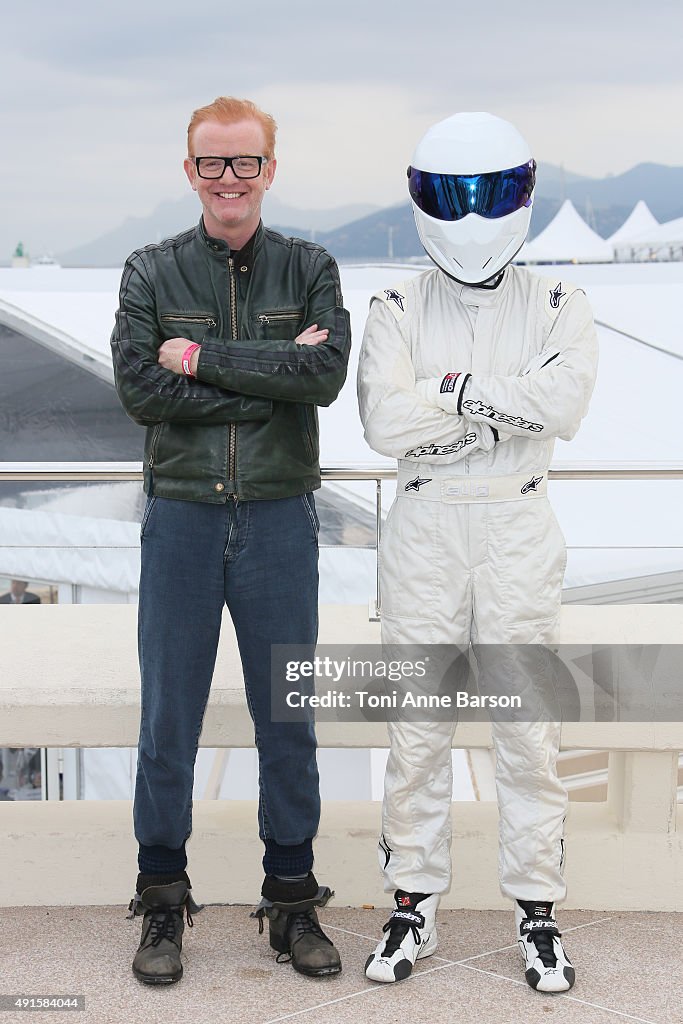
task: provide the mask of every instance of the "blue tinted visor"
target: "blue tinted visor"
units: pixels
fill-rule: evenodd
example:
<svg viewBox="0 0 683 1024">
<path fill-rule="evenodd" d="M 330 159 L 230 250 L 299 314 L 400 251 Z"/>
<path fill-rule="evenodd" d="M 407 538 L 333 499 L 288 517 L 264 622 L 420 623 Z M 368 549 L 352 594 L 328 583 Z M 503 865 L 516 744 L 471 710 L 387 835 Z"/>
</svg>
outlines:
<svg viewBox="0 0 683 1024">
<path fill-rule="evenodd" d="M 442 221 L 456 221 L 472 213 L 488 219 L 501 218 L 531 205 L 535 182 L 536 162 L 532 160 L 525 164 L 501 171 L 467 175 L 439 174 L 408 167 L 409 189 L 411 197 L 419 209 L 427 215 Z"/>
</svg>

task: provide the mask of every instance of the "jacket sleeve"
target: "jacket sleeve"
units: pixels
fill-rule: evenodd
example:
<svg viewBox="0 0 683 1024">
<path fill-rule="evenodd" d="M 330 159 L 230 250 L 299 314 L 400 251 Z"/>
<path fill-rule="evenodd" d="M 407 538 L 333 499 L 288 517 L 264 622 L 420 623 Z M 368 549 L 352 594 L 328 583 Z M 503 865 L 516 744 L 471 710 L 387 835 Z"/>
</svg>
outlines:
<svg viewBox="0 0 683 1024">
<path fill-rule="evenodd" d="M 462 416 L 454 415 L 435 406 L 421 395 L 410 353 L 394 317 L 381 300 L 372 299 L 359 359 L 358 388 L 360 414 L 368 444 L 379 453 L 399 459 L 407 458 L 434 462 L 435 454 L 439 463 L 448 464 L 453 463 L 477 450 L 490 451 L 495 445 L 495 433 L 485 424 L 472 424 Z"/>
<path fill-rule="evenodd" d="M 245 394 L 280 400 L 327 406 L 336 398 L 345 380 L 350 349 L 350 324 L 348 312 L 344 309 L 337 266 L 331 256 L 321 248 L 312 259 L 308 274 L 305 322 L 307 327 L 317 322 L 319 329 L 329 329 L 328 340 L 317 345 L 301 345 L 292 340 L 250 339 L 210 339 L 203 342 L 197 365 L 197 377 L 205 383 L 233 389 Z"/>
<path fill-rule="evenodd" d="M 111 340 L 116 388 L 124 409 L 135 422 L 146 425 L 167 421 L 178 421 L 211 424 L 248 420 L 269 420 L 272 414 L 272 403 L 266 399 L 251 397 L 208 385 L 164 369 L 157 361 L 157 353 L 162 341 L 158 329 L 154 292 L 141 256 L 136 253 L 129 258 L 125 265 L 121 283 L 119 307 Z"/>
<path fill-rule="evenodd" d="M 471 424 L 486 423 L 507 433 L 539 440 L 558 437 L 568 441 L 575 435 L 586 412 L 596 379 L 598 358 L 598 343 L 591 310 L 584 293 L 576 289 L 568 299 L 550 330 L 544 349 L 519 376 L 485 376 L 451 373 L 439 379 L 430 379 L 425 393 L 429 400 L 440 409 L 462 414 Z"/>
</svg>

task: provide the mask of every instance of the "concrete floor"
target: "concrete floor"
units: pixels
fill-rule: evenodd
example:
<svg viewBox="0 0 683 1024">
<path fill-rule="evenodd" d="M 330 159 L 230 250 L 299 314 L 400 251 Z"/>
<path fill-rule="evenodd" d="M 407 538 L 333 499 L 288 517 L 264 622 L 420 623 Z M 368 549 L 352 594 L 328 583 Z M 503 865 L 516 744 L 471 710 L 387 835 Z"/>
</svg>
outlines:
<svg viewBox="0 0 683 1024">
<path fill-rule="evenodd" d="M 535 994 L 524 982 L 522 962 L 513 939 L 511 911 L 444 911 L 439 914 L 439 949 L 434 956 L 418 962 L 411 979 L 395 985 L 378 985 L 365 980 L 362 965 L 380 935 L 388 911 L 325 908 L 320 921 L 341 952 L 344 970 L 336 977 L 318 980 L 303 978 L 287 964 L 277 964 L 264 934 L 259 937 L 257 921 L 249 919 L 250 906 L 206 906 L 186 933 L 183 949 L 184 976 L 179 983 L 161 989 L 140 984 L 131 972 L 130 962 L 139 940 L 141 920 L 126 920 L 124 907 L 0 908 L 0 995 L 85 995 L 85 1013 L 0 1011 L 0 1024 L 69 1021 L 102 1024 L 189 1024 L 270 1024 L 293 1020 L 302 1024 L 458 1022 L 484 1024 L 549 1024 L 617 1024 L 628 1021 L 671 1024 L 683 1023 L 683 916 L 679 914 L 569 911 L 559 914 L 567 950 L 577 970 L 577 984 L 569 994 L 551 997 Z"/>
</svg>

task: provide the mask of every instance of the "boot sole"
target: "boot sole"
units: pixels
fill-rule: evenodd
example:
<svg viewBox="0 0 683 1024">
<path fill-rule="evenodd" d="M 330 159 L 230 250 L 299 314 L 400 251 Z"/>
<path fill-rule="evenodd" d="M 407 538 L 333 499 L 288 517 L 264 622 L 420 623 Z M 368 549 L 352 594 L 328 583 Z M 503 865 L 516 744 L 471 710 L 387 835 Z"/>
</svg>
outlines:
<svg viewBox="0 0 683 1024">
<path fill-rule="evenodd" d="M 296 965 L 291 961 L 293 968 L 299 973 L 308 977 L 317 977 L 334 976 L 342 972 L 342 966 L 324 968 L 316 970 L 306 970 Z"/>
<path fill-rule="evenodd" d="M 134 968 L 132 968 L 134 974 L 138 980 L 146 984 L 155 985 L 169 985 L 178 982 L 184 973 L 182 967 L 177 975 L 170 977 L 147 975 Z"/>
</svg>

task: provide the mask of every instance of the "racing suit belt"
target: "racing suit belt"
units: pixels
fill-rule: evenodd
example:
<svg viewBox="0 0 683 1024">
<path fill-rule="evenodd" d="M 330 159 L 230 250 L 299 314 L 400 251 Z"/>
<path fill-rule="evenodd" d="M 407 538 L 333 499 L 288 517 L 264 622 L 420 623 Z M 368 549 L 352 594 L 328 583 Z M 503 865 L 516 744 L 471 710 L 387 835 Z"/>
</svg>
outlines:
<svg viewBox="0 0 683 1024">
<path fill-rule="evenodd" d="M 484 503 L 518 500 L 526 500 L 547 496 L 547 472 L 532 473 L 485 477 L 476 476 L 436 477 L 431 478 L 417 474 L 412 467 L 409 469 L 399 468 L 397 480 L 397 495 L 431 501 L 440 501 L 448 503 Z"/>
</svg>

